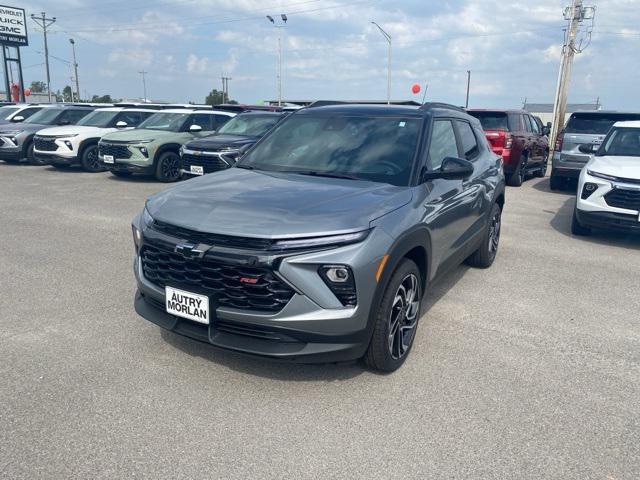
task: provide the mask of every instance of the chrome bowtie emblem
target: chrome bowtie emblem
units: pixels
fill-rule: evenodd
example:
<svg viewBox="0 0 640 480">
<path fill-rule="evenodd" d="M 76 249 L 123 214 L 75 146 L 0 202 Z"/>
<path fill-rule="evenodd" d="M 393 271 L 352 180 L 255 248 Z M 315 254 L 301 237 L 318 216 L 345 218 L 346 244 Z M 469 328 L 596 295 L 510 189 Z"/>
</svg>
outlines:
<svg viewBox="0 0 640 480">
<path fill-rule="evenodd" d="M 177 253 L 181 254 L 186 258 L 200 258 L 204 256 L 205 250 L 198 249 L 197 245 L 189 243 L 176 244 L 174 251 Z"/>
</svg>

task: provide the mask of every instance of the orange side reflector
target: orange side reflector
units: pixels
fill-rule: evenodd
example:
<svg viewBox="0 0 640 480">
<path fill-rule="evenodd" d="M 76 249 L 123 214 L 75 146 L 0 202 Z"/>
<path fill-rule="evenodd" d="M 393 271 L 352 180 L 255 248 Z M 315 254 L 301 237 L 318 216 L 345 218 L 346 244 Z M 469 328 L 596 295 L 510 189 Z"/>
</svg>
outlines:
<svg viewBox="0 0 640 480">
<path fill-rule="evenodd" d="M 376 281 L 379 281 L 385 266 L 388 260 L 389 255 L 385 254 L 380 261 L 376 272 Z"/>
</svg>

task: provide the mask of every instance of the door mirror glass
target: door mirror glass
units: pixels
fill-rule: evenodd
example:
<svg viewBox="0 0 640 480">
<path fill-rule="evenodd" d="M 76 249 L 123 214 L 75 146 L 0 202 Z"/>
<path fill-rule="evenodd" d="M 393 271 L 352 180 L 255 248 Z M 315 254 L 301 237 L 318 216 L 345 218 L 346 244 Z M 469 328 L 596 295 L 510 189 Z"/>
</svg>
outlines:
<svg viewBox="0 0 640 480">
<path fill-rule="evenodd" d="M 124 128 L 128 126 L 128 123 L 124 121 L 121 120 L 117 122 L 115 126 L 117 127 L 115 128 Z"/>
<path fill-rule="evenodd" d="M 578 148 L 581 153 L 589 154 L 593 154 L 596 150 L 597 149 L 595 145 L 591 144 L 580 144 Z"/>
<path fill-rule="evenodd" d="M 193 133 L 202 131 L 202 127 L 199 125 L 194 124 L 189 127 L 189 131 Z"/>
<path fill-rule="evenodd" d="M 467 160 L 454 157 L 446 157 L 439 168 L 435 170 L 425 170 L 422 175 L 422 181 L 437 179 L 464 179 L 469 177 L 473 173 L 474 169 L 473 163 Z"/>
<path fill-rule="evenodd" d="M 19 115 L 18 116 L 14 116 L 11 120 L 13 122 L 22 122 L 25 118 L 23 116 Z"/>
<path fill-rule="evenodd" d="M 543 126 L 542 129 L 542 135 L 546 135 L 545 136 L 549 135 L 551 131 L 550 126 Z"/>
</svg>

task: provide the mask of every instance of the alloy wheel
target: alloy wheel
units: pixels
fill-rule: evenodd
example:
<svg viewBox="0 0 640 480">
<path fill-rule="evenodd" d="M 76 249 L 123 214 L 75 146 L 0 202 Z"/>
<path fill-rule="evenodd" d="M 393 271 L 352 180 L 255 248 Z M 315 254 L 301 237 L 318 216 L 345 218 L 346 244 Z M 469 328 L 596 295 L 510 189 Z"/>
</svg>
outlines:
<svg viewBox="0 0 640 480">
<path fill-rule="evenodd" d="M 170 180 L 174 180 L 178 178 L 180 174 L 180 161 L 178 155 L 167 155 L 163 160 L 161 166 L 161 174 L 164 179 Z"/>
<path fill-rule="evenodd" d="M 87 162 L 86 166 L 89 171 L 96 172 L 102 170 L 103 168 L 99 161 L 98 152 L 97 147 L 95 148 L 91 148 L 87 153 Z"/>
<path fill-rule="evenodd" d="M 497 210 L 494 214 L 491 220 L 489 227 L 489 239 L 488 246 L 489 252 L 491 256 L 495 256 L 497 252 L 499 243 L 501 226 L 501 211 Z"/>
<path fill-rule="evenodd" d="M 389 317 L 389 325 L 388 346 L 391 357 L 397 360 L 405 356 L 411 345 L 414 337 L 419 316 L 420 302 L 420 288 L 418 278 L 412 273 L 404 278 L 400 284 L 393 300 Z"/>
</svg>

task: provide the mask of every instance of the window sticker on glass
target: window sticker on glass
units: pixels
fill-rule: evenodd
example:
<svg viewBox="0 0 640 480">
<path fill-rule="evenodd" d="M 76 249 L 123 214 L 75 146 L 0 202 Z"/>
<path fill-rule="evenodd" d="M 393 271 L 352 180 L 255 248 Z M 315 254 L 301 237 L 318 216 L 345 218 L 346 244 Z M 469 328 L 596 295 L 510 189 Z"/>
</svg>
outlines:
<svg viewBox="0 0 640 480">
<path fill-rule="evenodd" d="M 398 126 L 401 127 L 405 127 L 406 122 L 402 121 L 400 122 L 399 122 Z"/>
</svg>

